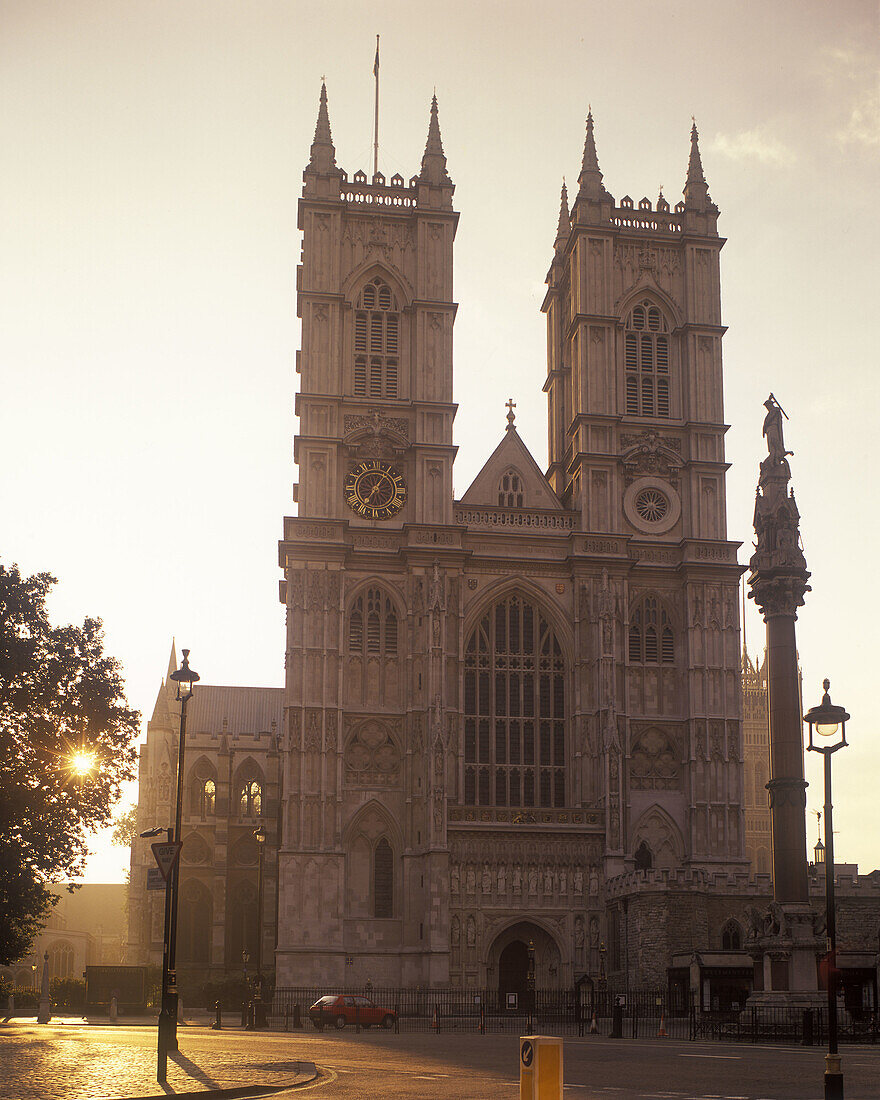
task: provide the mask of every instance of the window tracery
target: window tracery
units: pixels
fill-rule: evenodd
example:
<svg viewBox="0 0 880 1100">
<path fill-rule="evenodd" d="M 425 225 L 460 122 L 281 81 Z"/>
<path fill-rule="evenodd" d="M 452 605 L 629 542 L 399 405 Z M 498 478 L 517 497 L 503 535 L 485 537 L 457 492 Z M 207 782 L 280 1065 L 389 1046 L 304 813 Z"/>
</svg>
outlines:
<svg viewBox="0 0 880 1100">
<path fill-rule="evenodd" d="M 244 784 L 240 793 L 240 813 L 242 817 L 260 817 L 262 812 L 262 793 L 260 784 L 257 780 L 253 779 Z"/>
<path fill-rule="evenodd" d="M 513 507 L 522 508 L 524 499 L 524 486 L 521 477 L 512 467 L 506 471 L 500 479 L 498 493 L 498 503 L 500 507 Z"/>
<path fill-rule="evenodd" d="M 515 594 L 501 599 L 487 611 L 469 638 L 465 649 L 465 717 L 464 802 L 471 805 L 525 807 L 561 807 L 565 805 L 566 712 L 565 661 L 553 628 L 535 605 Z"/>
</svg>

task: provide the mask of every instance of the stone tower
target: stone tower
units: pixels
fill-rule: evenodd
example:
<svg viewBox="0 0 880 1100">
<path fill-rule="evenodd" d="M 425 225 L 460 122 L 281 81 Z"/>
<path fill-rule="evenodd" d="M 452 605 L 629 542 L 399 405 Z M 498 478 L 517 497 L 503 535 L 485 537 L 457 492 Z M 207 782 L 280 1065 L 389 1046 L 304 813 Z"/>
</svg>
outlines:
<svg viewBox="0 0 880 1100">
<path fill-rule="evenodd" d="M 424 768 L 431 706 L 444 692 L 443 660 L 412 656 L 429 650 L 424 601 L 418 618 L 413 613 L 414 586 L 437 597 L 430 575 L 437 529 L 452 524 L 452 338 L 456 307 L 452 297 L 452 257 L 457 221 L 434 97 L 421 169 L 413 178 L 349 175 L 337 167 L 324 86 L 299 208 L 303 258 L 297 273 L 297 309 L 302 321 L 302 349 L 298 356 L 300 433 L 296 439 L 298 517 L 286 519 L 279 560 L 285 574 L 280 595 L 287 608 L 286 695 L 287 742 L 277 963 L 279 982 L 364 980 L 424 983 L 446 980 L 446 855 L 438 852 L 433 813 L 444 814 L 438 770 Z M 436 598 L 431 611 L 434 628 L 442 626 Z"/>
<path fill-rule="evenodd" d="M 718 214 L 704 179 L 695 124 L 683 200 L 672 209 L 661 193 L 655 207 L 648 198 L 615 201 L 603 185 L 590 114 L 577 192 L 570 214 L 564 189 L 544 308 L 548 318 L 549 480 L 563 504 L 577 514 L 587 553 L 599 556 L 610 577 L 605 606 L 616 627 L 583 655 L 599 688 L 592 700 L 585 696 L 584 719 L 600 726 L 605 747 L 606 875 L 617 875 L 626 868 L 627 843 L 618 808 L 627 795 L 623 764 L 660 750 L 659 730 L 670 754 L 688 770 L 688 781 L 658 795 L 664 784 L 650 784 L 650 795 L 629 784 L 633 815 L 659 802 L 658 822 L 674 822 L 682 857 L 706 866 L 743 855 L 742 770 L 737 544 L 727 541 L 721 344 L 724 328 L 721 321 Z M 643 731 L 651 725 L 651 747 L 642 744 Z"/>
</svg>

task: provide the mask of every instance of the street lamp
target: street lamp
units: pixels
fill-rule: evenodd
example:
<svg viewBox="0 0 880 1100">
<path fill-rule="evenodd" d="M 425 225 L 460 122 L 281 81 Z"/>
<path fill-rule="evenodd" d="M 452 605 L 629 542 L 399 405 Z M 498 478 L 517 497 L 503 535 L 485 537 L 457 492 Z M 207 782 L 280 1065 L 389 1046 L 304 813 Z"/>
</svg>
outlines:
<svg viewBox="0 0 880 1100">
<path fill-rule="evenodd" d="M 261 972 L 262 958 L 262 930 L 264 854 L 267 832 L 262 824 L 252 832 L 258 843 L 259 852 L 258 869 L 258 883 L 256 945 L 256 965 L 257 973 L 255 981 L 254 1014 L 254 1026 L 258 1028 L 265 1025 L 264 1011 L 262 1003 L 262 976 Z"/>
<path fill-rule="evenodd" d="M 809 727 L 808 750 L 822 753 L 824 757 L 824 777 L 825 803 L 824 807 L 826 844 L 824 850 L 826 901 L 828 1026 L 829 1042 L 824 1079 L 826 1100 L 843 1100 L 843 1077 L 838 1049 L 836 988 L 837 984 L 835 907 L 831 767 L 831 754 L 847 745 L 845 733 L 846 722 L 850 717 L 843 707 L 832 704 L 829 692 L 830 680 L 823 681 L 824 693 L 821 704 L 810 709 L 803 717 Z M 818 737 L 826 739 L 827 743 L 813 744 L 814 731 Z M 840 729 L 840 740 L 831 742 Z"/>
<path fill-rule="evenodd" d="M 167 977 L 163 985 L 162 1006 L 159 1022 L 159 1053 L 160 1071 L 164 1069 L 163 1046 L 165 1051 L 178 1049 L 177 1040 L 177 1019 L 178 997 L 176 966 L 177 923 L 180 871 L 180 862 L 176 860 L 171 871 L 168 937 L 168 956 Z M 195 684 L 201 676 L 189 667 L 188 660 L 190 649 L 183 649 L 181 667 L 169 675 L 177 684 L 177 699 L 181 704 L 180 720 L 174 843 L 180 844 L 182 839 L 182 806 L 187 702 L 192 698 Z"/>
<path fill-rule="evenodd" d="M 163 952 L 162 957 L 162 1003 L 158 1023 L 157 1067 L 157 1081 L 165 1083 L 167 1075 L 167 1051 L 170 1045 L 168 1033 L 169 1025 L 168 1015 L 164 1013 L 168 987 L 170 912 L 171 908 L 170 875 L 165 877 L 164 902 Z M 140 832 L 139 837 L 150 840 L 166 832 L 167 843 L 172 843 L 172 829 L 159 826 Z"/>
</svg>

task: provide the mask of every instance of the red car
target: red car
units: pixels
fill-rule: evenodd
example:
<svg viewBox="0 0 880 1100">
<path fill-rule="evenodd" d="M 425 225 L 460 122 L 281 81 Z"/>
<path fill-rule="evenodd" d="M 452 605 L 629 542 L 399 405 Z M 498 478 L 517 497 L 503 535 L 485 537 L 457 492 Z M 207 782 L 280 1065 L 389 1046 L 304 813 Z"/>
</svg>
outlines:
<svg viewBox="0 0 880 1100">
<path fill-rule="evenodd" d="M 388 1029 L 393 1027 L 397 1017 L 397 1013 L 390 1009 L 380 1007 L 365 996 L 347 994 L 323 996 L 309 1008 L 309 1016 L 315 1026 L 320 1029 L 331 1023 L 340 1030 L 347 1024 L 359 1024 L 363 1027 L 378 1025 Z"/>
</svg>

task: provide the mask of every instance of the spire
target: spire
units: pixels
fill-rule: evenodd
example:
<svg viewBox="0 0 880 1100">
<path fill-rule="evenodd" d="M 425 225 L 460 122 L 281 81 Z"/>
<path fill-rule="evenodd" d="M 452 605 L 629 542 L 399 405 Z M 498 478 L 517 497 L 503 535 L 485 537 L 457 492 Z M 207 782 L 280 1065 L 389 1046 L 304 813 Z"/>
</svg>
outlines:
<svg viewBox="0 0 880 1100">
<path fill-rule="evenodd" d="M 435 93 L 432 98 L 428 133 L 425 151 L 422 159 L 420 177 L 421 182 L 438 186 L 451 183 L 446 167 L 446 159 L 443 149 L 439 126 L 437 98 Z"/>
<path fill-rule="evenodd" d="M 588 109 L 588 114 L 586 122 L 586 134 L 581 171 L 578 178 L 579 188 L 579 194 L 591 198 L 610 198 L 602 183 L 603 177 L 599 167 L 594 135 L 594 127 L 591 109 Z"/>
<path fill-rule="evenodd" d="M 695 121 L 693 120 L 689 161 L 686 184 L 683 192 L 686 206 L 698 210 L 704 210 L 711 206 L 712 202 L 703 171 L 698 141 L 699 137 Z"/>
<path fill-rule="evenodd" d="M 166 683 L 169 679 L 171 673 L 177 671 L 178 664 L 176 654 L 176 641 L 173 637 L 166 677 Z"/>
<path fill-rule="evenodd" d="M 563 179 L 561 193 L 561 197 L 557 233 L 554 247 L 556 251 L 560 251 L 564 248 L 569 236 L 571 227 L 566 184 Z"/>
<path fill-rule="evenodd" d="M 314 139 L 311 147 L 309 167 L 319 174 L 328 174 L 336 168 L 335 149 L 333 145 L 328 114 L 326 85 L 322 79 L 318 116 Z"/>
</svg>

